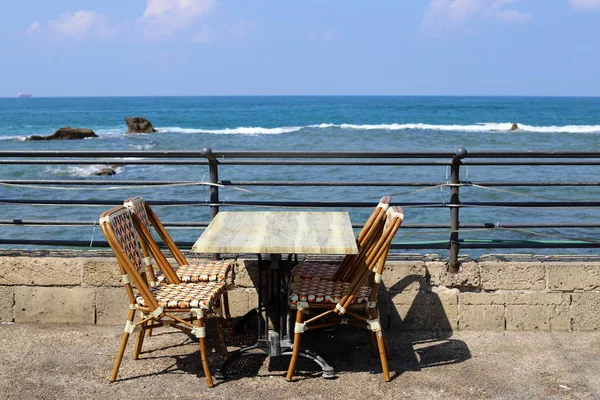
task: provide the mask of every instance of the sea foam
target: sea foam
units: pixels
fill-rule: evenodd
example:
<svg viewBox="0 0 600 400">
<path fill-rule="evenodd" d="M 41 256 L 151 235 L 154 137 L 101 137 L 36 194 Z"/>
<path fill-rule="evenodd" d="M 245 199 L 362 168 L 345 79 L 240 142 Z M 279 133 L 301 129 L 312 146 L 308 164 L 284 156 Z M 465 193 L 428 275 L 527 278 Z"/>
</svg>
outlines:
<svg viewBox="0 0 600 400">
<path fill-rule="evenodd" d="M 278 127 L 274 128 L 254 127 L 239 127 L 235 128 L 213 129 L 182 128 L 182 127 L 163 127 L 157 128 L 160 132 L 183 133 L 197 133 L 220 134 L 237 134 L 254 135 L 275 134 L 279 134 L 295 132 L 304 128 L 302 127 Z"/>
</svg>

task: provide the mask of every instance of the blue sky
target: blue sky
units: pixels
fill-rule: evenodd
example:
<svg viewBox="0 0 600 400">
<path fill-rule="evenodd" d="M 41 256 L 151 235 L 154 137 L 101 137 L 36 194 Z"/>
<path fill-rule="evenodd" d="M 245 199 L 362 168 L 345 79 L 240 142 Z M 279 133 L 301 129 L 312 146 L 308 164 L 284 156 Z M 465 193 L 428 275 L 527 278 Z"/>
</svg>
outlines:
<svg viewBox="0 0 600 400">
<path fill-rule="evenodd" d="M 88 0 L 20 0 L 1 2 L 0 7 L 0 97 L 13 97 L 18 92 L 29 92 L 37 96 L 188 95 L 485 95 L 575 95 L 600 96 L 600 0 L 361 0 L 330 1 L 308 0 Z"/>
</svg>

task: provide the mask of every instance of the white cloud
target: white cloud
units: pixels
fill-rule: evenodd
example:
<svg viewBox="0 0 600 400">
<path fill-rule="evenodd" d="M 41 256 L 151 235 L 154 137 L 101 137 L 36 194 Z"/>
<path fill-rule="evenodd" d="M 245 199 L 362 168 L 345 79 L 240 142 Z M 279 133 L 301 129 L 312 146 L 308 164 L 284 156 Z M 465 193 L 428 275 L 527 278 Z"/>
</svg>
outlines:
<svg viewBox="0 0 600 400">
<path fill-rule="evenodd" d="M 217 5 L 217 0 L 147 0 L 146 8 L 140 22 L 144 25 L 145 36 L 150 39 L 163 38 L 171 36 L 176 32 L 190 27 L 195 21 L 211 12 Z"/>
<path fill-rule="evenodd" d="M 570 0 L 570 3 L 573 8 L 582 9 L 600 9 L 600 0 Z"/>
<path fill-rule="evenodd" d="M 216 6 L 216 0 L 147 0 L 147 5 L 143 16 L 146 18 L 152 17 L 161 18 L 182 18 L 193 19 L 204 15 L 211 11 Z"/>
<path fill-rule="evenodd" d="M 511 4 L 518 3 L 520 0 L 431 0 L 430 4 L 425 12 L 422 23 L 422 28 L 427 31 L 437 32 L 464 26 L 471 20 L 484 19 L 489 18 L 511 23 L 518 23 L 527 22 L 533 20 L 533 14 L 527 12 L 523 12 L 513 8 L 508 8 Z"/>
<path fill-rule="evenodd" d="M 54 31 L 64 36 L 71 37 L 83 37 L 89 32 L 101 33 L 105 32 L 108 28 L 106 25 L 104 16 L 94 11 L 88 11 L 80 10 L 73 13 L 68 11 L 60 15 L 58 19 L 50 22 L 49 26 Z"/>
<path fill-rule="evenodd" d="M 72 38 L 79 39 L 94 35 L 98 35 L 102 36 L 111 34 L 116 32 L 116 27 L 112 27 L 107 24 L 105 16 L 97 12 L 93 11 L 80 10 L 75 12 L 67 11 L 63 13 L 56 19 L 43 24 L 38 21 L 34 22 L 27 28 L 27 32 L 31 34 L 37 33 L 43 34 L 47 37 Z"/>
<path fill-rule="evenodd" d="M 41 26 L 41 25 L 38 21 L 34 22 L 27 28 L 27 32 L 30 33 L 36 32 L 36 31 L 40 30 Z"/>
</svg>

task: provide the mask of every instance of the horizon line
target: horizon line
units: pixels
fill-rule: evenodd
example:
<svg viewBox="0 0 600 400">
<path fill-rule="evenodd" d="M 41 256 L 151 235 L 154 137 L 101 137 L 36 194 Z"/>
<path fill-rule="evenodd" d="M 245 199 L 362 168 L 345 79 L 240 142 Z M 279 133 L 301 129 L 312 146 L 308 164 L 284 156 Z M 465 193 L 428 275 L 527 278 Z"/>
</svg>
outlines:
<svg viewBox="0 0 600 400">
<path fill-rule="evenodd" d="M 16 95 L 12 96 L 0 96 L 0 99 L 16 99 L 20 100 L 43 99 L 74 98 L 175 98 L 213 98 L 236 97 L 476 97 L 489 98 L 493 97 L 500 98 L 600 98 L 600 95 L 502 95 L 488 94 L 484 95 L 464 94 L 253 94 L 249 95 L 245 94 L 239 94 L 231 95 L 223 94 L 221 95 L 69 95 L 47 96 L 39 96 L 31 95 L 31 97 L 23 98 Z"/>
</svg>

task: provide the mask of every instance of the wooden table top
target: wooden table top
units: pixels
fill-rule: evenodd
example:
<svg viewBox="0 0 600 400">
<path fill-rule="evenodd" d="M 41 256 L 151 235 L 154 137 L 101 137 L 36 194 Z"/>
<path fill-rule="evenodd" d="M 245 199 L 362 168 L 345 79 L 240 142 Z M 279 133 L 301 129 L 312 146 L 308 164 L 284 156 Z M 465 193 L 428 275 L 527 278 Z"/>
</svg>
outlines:
<svg viewBox="0 0 600 400">
<path fill-rule="evenodd" d="M 193 246 L 192 251 L 204 253 L 257 253 L 264 254 L 268 253 L 317 254 L 357 254 L 358 251 L 348 212 L 270 212 L 219 212 Z"/>
</svg>

